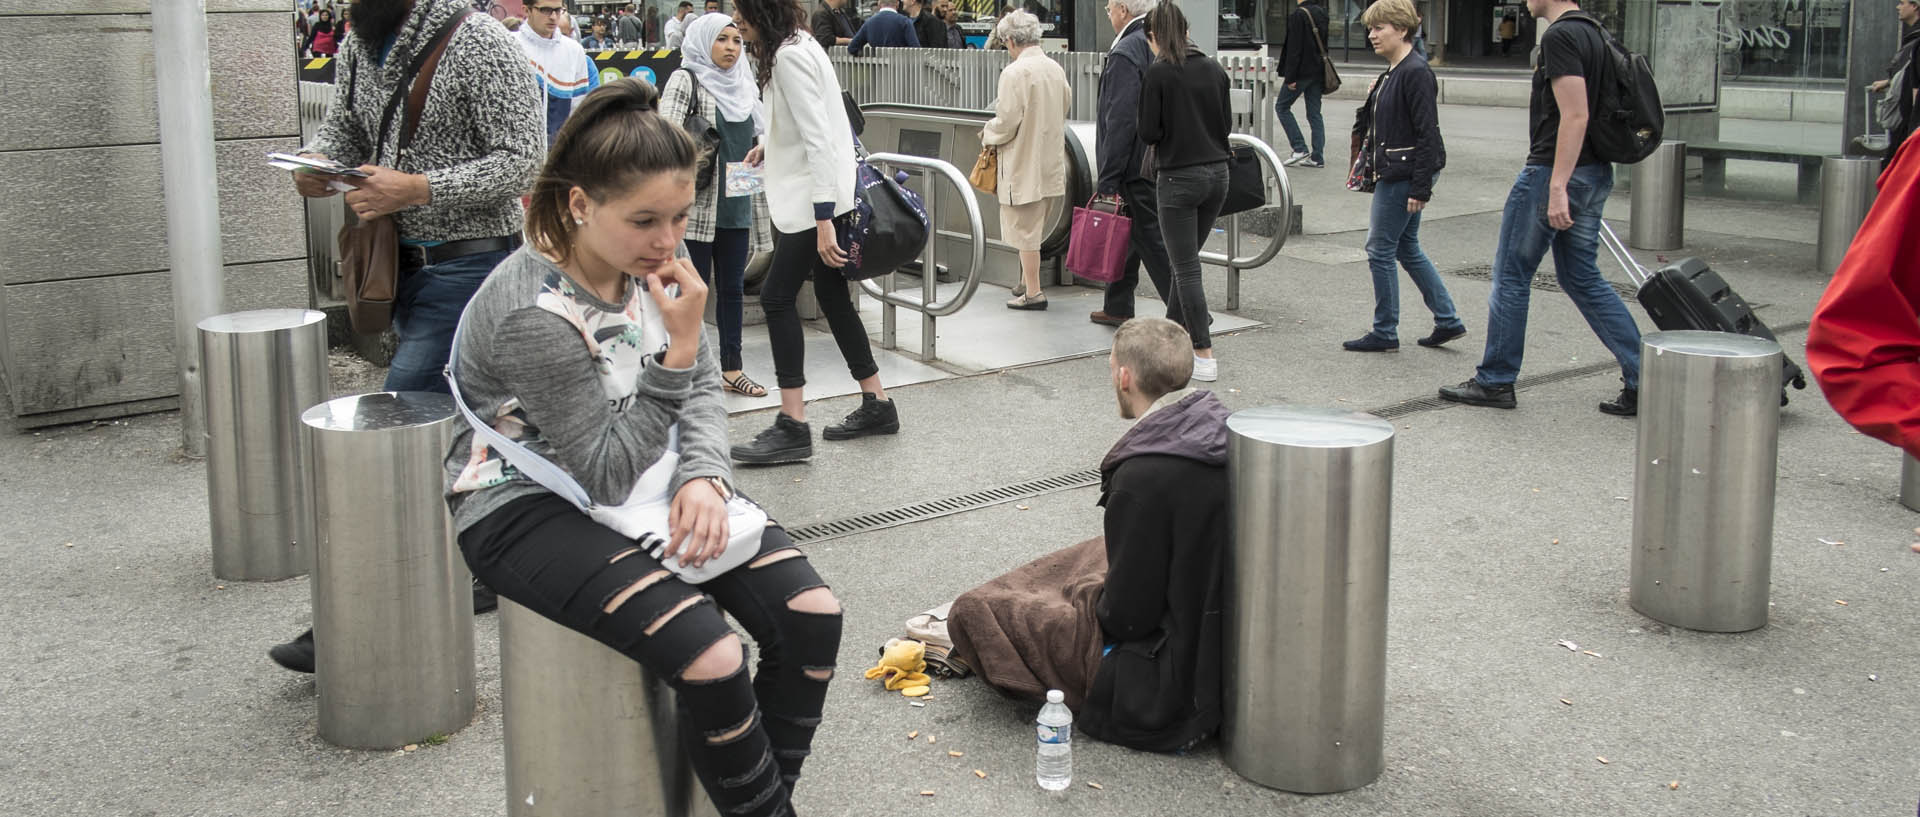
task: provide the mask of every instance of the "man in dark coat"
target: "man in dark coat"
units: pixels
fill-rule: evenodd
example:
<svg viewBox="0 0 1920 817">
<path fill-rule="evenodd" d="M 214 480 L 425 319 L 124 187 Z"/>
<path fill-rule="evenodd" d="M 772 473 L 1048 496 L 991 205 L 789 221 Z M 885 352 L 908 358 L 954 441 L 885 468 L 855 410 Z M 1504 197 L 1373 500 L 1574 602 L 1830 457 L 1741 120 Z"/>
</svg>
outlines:
<svg viewBox="0 0 1920 817">
<path fill-rule="evenodd" d="M 1045 556 L 954 600 L 947 623 L 955 658 L 993 684 L 1016 695 L 1038 698 L 1049 688 L 1061 689 L 1086 735 L 1149 752 L 1187 749 L 1216 731 L 1221 721 L 1223 656 L 1223 563 L 1229 544 L 1226 408 L 1213 393 L 1186 387 L 1192 367 L 1191 340 L 1178 323 L 1155 317 L 1126 322 L 1115 335 L 1110 371 L 1122 417 L 1138 421 L 1111 448 L 1101 465 L 1105 536 Z"/>
<path fill-rule="evenodd" d="M 1279 69 L 1282 85 L 1276 101 L 1276 111 L 1294 153 L 1284 163 L 1290 166 L 1324 167 L 1325 126 L 1320 110 L 1325 78 L 1323 60 L 1324 38 L 1328 24 L 1328 12 L 1315 0 L 1300 0 L 1289 15 Z M 1312 140 L 1310 146 L 1291 111 L 1291 104 L 1305 97 L 1305 109 Z"/>
<path fill-rule="evenodd" d="M 1159 224 L 1154 180 L 1142 177 L 1140 170 L 1145 147 L 1138 137 L 1139 104 L 1145 71 L 1154 58 L 1145 33 L 1145 17 L 1154 0 L 1108 0 L 1105 10 L 1117 36 L 1106 57 L 1099 86 L 1096 141 L 1098 178 L 1096 192 L 1103 197 L 1123 199 L 1131 222 L 1128 257 L 1121 278 L 1106 285 L 1103 308 L 1090 314 L 1091 322 L 1117 327 L 1135 315 L 1135 291 L 1140 267 L 1144 264 L 1156 291 L 1165 302 L 1171 279 L 1171 265 Z M 1167 316 L 1175 317 L 1170 307 Z"/>
<path fill-rule="evenodd" d="M 811 32 L 823 50 L 831 50 L 835 45 L 848 45 L 859 27 L 846 10 L 847 0 L 820 0 L 811 17 Z"/>
<path fill-rule="evenodd" d="M 905 13 L 912 18 L 917 39 L 923 48 L 947 48 L 947 26 L 934 14 L 930 3 L 923 0 L 905 0 L 904 7 Z"/>
</svg>

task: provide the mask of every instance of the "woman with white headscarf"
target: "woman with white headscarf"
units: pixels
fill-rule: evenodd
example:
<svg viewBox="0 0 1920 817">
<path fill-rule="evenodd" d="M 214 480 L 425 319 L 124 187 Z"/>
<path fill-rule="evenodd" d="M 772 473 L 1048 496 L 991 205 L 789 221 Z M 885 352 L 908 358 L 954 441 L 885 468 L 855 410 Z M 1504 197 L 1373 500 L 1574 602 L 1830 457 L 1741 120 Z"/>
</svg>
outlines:
<svg viewBox="0 0 1920 817">
<path fill-rule="evenodd" d="M 765 130 L 765 115 L 752 71 L 743 56 L 745 42 L 729 14 L 710 13 L 693 20 L 684 30 L 681 67 L 668 79 L 661 98 L 661 113 L 670 121 L 683 124 L 691 112 L 705 119 L 720 137 L 710 166 L 703 160 L 684 243 L 698 271 L 716 294 L 715 319 L 719 329 L 722 378 L 726 390 L 751 397 L 764 397 L 768 390 L 745 375 L 741 353 L 745 270 L 751 251 L 769 251 L 772 245 L 764 196 L 760 193 L 732 196 L 726 193 L 726 166 L 743 161 Z M 702 134 L 694 133 L 696 143 L 704 144 Z"/>
</svg>

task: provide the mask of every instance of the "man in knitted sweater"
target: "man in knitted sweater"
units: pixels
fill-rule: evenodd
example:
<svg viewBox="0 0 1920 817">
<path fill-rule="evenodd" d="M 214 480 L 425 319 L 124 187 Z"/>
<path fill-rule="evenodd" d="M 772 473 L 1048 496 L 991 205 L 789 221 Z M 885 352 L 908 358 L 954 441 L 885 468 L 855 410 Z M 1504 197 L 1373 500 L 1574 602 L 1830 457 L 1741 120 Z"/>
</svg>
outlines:
<svg viewBox="0 0 1920 817">
<path fill-rule="evenodd" d="M 391 391 L 448 391 L 442 375 L 461 310 L 495 265 L 519 245 L 523 216 L 520 200 L 545 152 L 544 108 L 526 55 L 505 28 L 486 14 L 475 13 L 469 0 L 360 0 L 348 9 L 351 30 L 338 55 L 335 98 L 316 138 L 300 152 L 357 167 L 368 176 L 351 180 L 345 203 L 362 220 L 391 215 L 397 228 L 399 281 L 392 312 L 398 343 L 383 389 Z M 430 79 L 420 118 L 405 149 L 401 149 L 405 97 L 419 69 L 444 33 L 446 47 Z M 295 671 L 313 671 L 312 633 L 272 650 L 275 661 Z M 336 194 L 333 177 L 296 172 L 294 182 L 301 195 L 318 199 Z M 385 114 L 397 94 L 402 98 L 390 120 Z"/>
</svg>

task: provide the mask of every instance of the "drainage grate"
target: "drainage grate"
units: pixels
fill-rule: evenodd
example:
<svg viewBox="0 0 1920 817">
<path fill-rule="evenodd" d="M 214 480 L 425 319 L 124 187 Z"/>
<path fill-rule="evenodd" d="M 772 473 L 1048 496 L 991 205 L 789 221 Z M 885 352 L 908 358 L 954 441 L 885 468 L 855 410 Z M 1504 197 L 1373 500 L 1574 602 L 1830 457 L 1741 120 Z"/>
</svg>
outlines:
<svg viewBox="0 0 1920 817">
<path fill-rule="evenodd" d="M 790 528 L 787 533 L 797 543 L 814 543 L 938 518 L 1040 495 L 1098 485 L 1100 478 L 1098 468 L 1080 471 L 877 512 L 849 518 Z M 1516 391 L 1594 375 L 1617 369 L 1617 364 L 1610 361 L 1520 378 L 1516 383 Z M 1431 395 L 1365 411 L 1386 420 L 1421 412 L 1459 406 Z M 1776 334 L 1805 330 L 1809 322 L 1800 321 L 1775 328 Z"/>
<path fill-rule="evenodd" d="M 800 543 L 811 543 L 928 520 L 1045 494 L 1097 485 L 1100 479 L 1098 468 L 1081 471 L 863 515 L 849 518 L 791 528 L 787 531 L 793 540 Z"/>
</svg>

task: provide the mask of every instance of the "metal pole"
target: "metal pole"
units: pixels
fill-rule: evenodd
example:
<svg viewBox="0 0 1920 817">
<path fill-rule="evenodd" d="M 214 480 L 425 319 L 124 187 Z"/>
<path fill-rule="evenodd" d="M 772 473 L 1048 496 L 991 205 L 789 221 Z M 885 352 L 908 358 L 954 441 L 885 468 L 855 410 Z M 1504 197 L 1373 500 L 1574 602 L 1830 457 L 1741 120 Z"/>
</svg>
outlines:
<svg viewBox="0 0 1920 817">
<path fill-rule="evenodd" d="M 711 803 L 703 794 L 696 797 L 692 771 L 679 741 L 673 691 L 631 659 L 602 644 L 503 598 L 499 610 L 504 751 L 508 817 L 559 815 L 646 815 L 686 817 L 692 801 Z"/>
<path fill-rule="evenodd" d="M 207 430 L 196 329 L 200 321 L 223 311 L 223 271 L 211 101 L 207 27 L 204 0 L 152 0 L 152 25 L 160 139 L 174 314 L 174 350 L 179 382 L 183 447 L 188 456 L 205 456 Z"/>
<path fill-rule="evenodd" d="M 1817 240 L 1817 257 L 1821 272 L 1831 275 L 1836 271 L 1877 196 L 1877 180 L 1880 170 L 1880 160 L 1872 158 L 1849 158 L 1830 156 L 1822 160 L 1820 191 L 1820 213 Z"/>
<path fill-rule="evenodd" d="M 302 309 L 273 309 L 213 316 L 198 323 L 198 351 L 204 363 L 208 490 L 213 575 L 228 580 L 279 580 L 309 572 L 315 534 L 309 479 L 311 452 L 301 431 L 301 414 L 329 397 L 328 337 L 325 313 Z"/>
<path fill-rule="evenodd" d="M 470 574 L 453 545 L 452 528 L 443 496 L 445 459 L 459 421 L 450 395 L 403 391 L 342 397 L 313 407 L 301 415 L 313 454 L 313 478 L 318 538 L 312 577 L 320 738 L 348 748 L 392 748 L 457 731 L 469 723 L 475 710 L 475 659 Z"/>
<path fill-rule="evenodd" d="M 1383 772 L 1387 612 L 1393 425 L 1375 416 L 1338 410 L 1273 406 L 1236 411 L 1229 419 L 1229 472 L 1234 541 L 1225 571 L 1229 585 L 1225 620 L 1228 651 L 1222 736 L 1228 766 L 1260 785 L 1301 793 L 1328 793 L 1363 787 Z"/>
<path fill-rule="evenodd" d="M 1240 309 L 1240 268 L 1232 265 L 1227 267 L 1225 309 L 1230 311 Z M 1239 258 L 1241 231 L 1239 213 L 1228 217 L 1227 236 L 1227 258 Z M 1275 241 L 1285 241 L 1280 237 L 1276 236 Z"/>
<path fill-rule="evenodd" d="M 1901 476 L 1901 485 L 1899 499 L 1901 504 L 1911 510 L 1920 511 L 1920 460 L 1909 454 L 1904 454 L 1902 463 Z"/>
<path fill-rule="evenodd" d="M 932 174 L 923 172 L 919 175 L 925 183 L 922 188 L 926 190 L 925 200 L 930 228 L 922 269 L 922 303 L 929 306 L 938 301 L 938 246 L 941 239 L 938 201 L 942 192 L 932 184 Z M 931 362 L 937 358 L 935 318 L 930 311 L 923 308 L 920 312 L 921 320 L 921 355 L 923 362 Z"/>
<path fill-rule="evenodd" d="M 1630 167 L 1631 207 L 1628 239 L 1632 247 L 1648 250 L 1677 250 L 1684 244 L 1684 191 L 1687 143 L 1680 141 L 1663 141 L 1649 157 Z"/>
<path fill-rule="evenodd" d="M 1634 609 L 1663 623 L 1701 631 L 1742 632 L 1765 626 L 1767 620 L 1783 352 L 1776 342 L 1733 333 L 1677 331 L 1643 335 L 1629 599 Z"/>
</svg>

